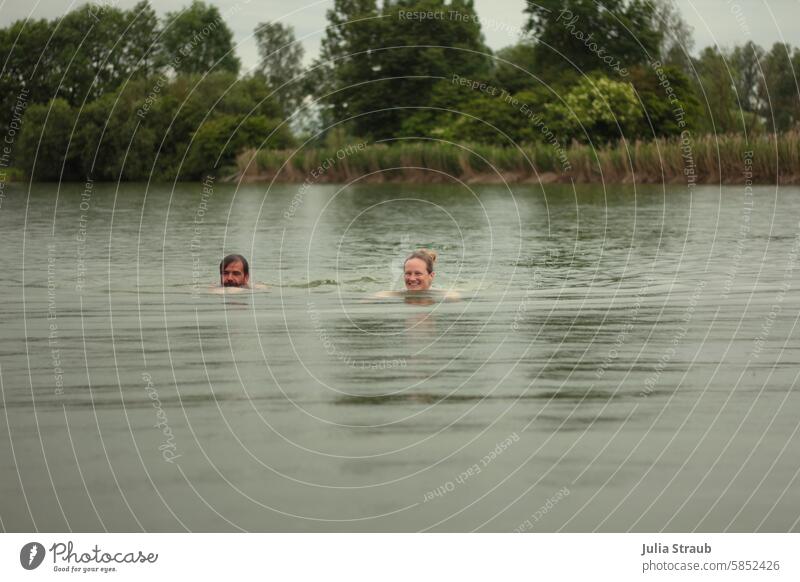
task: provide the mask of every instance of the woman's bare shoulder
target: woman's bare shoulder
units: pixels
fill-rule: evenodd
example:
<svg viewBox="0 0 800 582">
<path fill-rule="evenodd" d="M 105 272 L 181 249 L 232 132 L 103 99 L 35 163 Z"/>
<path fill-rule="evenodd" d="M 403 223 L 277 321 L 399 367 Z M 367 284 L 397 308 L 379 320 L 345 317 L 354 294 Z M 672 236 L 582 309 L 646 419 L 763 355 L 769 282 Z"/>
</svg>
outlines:
<svg viewBox="0 0 800 582">
<path fill-rule="evenodd" d="M 446 301 L 459 301 L 463 298 L 460 292 L 456 290 L 448 290 L 443 292 L 443 299 Z"/>
<path fill-rule="evenodd" d="M 388 290 L 386 291 L 382 291 L 375 293 L 370 297 L 375 298 L 389 298 L 400 297 L 404 295 L 404 293 L 399 291 L 394 291 Z"/>
</svg>

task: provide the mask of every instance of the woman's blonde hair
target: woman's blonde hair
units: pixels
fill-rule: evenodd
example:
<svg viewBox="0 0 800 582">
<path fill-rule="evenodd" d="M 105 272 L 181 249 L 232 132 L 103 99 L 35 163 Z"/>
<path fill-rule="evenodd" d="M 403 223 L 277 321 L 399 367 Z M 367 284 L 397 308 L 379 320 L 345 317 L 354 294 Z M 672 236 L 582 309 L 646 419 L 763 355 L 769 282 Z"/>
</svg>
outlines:
<svg viewBox="0 0 800 582">
<path fill-rule="evenodd" d="M 435 251 L 428 249 L 422 248 L 413 252 L 407 256 L 404 262 L 404 266 L 410 259 L 420 259 L 425 262 L 428 274 L 434 272 L 434 265 L 438 255 Z"/>
</svg>

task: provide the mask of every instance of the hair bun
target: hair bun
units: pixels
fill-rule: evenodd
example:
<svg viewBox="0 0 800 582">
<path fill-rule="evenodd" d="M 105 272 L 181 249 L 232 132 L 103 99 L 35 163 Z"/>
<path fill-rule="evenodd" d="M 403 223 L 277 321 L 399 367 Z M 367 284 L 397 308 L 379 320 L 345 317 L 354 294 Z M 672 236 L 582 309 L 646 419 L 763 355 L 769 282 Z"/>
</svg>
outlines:
<svg viewBox="0 0 800 582">
<path fill-rule="evenodd" d="M 429 256 L 431 260 L 431 262 L 435 262 L 437 259 L 438 255 L 436 251 L 430 249 L 424 248 L 420 248 L 415 252 Z"/>
</svg>

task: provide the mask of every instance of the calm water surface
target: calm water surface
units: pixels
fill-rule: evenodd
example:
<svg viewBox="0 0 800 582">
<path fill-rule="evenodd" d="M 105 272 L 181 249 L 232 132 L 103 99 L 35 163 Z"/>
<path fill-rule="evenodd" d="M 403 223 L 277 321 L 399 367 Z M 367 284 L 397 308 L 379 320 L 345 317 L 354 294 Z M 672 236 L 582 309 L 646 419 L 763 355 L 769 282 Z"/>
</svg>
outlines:
<svg viewBox="0 0 800 582">
<path fill-rule="evenodd" d="M 800 189 L 789 187 L 698 187 L 690 196 L 685 187 L 448 186 L 368 185 L 298 187 L 170 185 L 11 185 L 0 207 L 3 273 L 0 312 L 0 472 L 0 520 L 5 530 L 292 531 L 799 531 L 800 401 L 798 394 L 800 279 Z M 435 285 L 462 292 L 462 302 L 432 303 L 370 298 L 377 291 L 402 287 L 401 257 L 420 245 L 440 252 Z M 269 284 L 269 291 L 211 294 L 222 254 L 239 251 L 251 259 L 252 279 Z"/>
</svg>

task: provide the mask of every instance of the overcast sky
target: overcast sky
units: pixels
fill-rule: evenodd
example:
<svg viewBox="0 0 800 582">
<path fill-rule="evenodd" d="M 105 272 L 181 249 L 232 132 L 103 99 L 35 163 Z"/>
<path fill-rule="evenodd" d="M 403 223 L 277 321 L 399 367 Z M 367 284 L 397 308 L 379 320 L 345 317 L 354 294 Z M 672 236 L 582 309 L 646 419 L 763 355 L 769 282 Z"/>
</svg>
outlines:
<svg viewBox="0 0 800 582">
<path fill-rule="evenodd" d="M 786 42 L 800 47 L 800 0 L 675 0 L 684 18 L 694 30 L 695 50 L 714 44 L 730 46 L 752 40 L 766 48 L 777 42 Z M 210 2 L 218 7 L 234 33 L 238 54 L 246 71 L 257 63 L 257 53 L 252 38 L 253 29 L 257 23 L 268 21 L 281 21 L 292 25 L 306 48 L 306 61 L 316 56 L 326 22 L 325 11 L 333 5 L 333 0 L 217 0 Z M 484 34 L 490 47 L 497 49 L 515 42 L 515 32 L 524 22 L 522 11 L 526 0 L 475 0 L 477 12 L 482 22 Z M 54 18 L 86 2 L 86 0 L 0 0 L 0 26 L 28 17 L 41 18 Z M 177 10 L 190 4 L 191 0 L 150 0 L 160 17 L 167 11 Z M 96 4 L 112 4 L 124 9 L 132 7 L 138 0 L 95 0 Z"/>
</svg>

